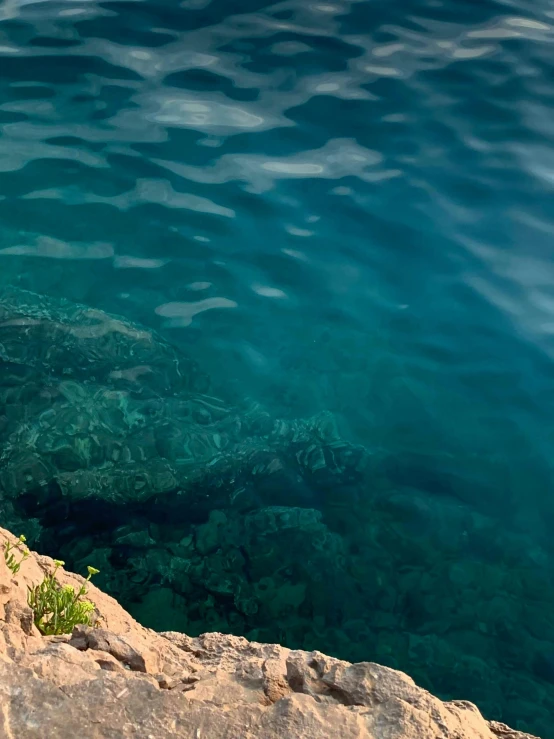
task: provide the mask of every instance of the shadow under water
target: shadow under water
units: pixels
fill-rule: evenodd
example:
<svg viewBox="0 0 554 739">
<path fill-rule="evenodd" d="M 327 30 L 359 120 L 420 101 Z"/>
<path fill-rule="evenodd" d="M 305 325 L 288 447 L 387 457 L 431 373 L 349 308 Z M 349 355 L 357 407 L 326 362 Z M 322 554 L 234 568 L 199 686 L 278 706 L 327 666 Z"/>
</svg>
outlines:
<svg viewBox="0 0 554 739">
<path fill-rule="evenodd" d="M 276 419 L 255 403 L 234 404 L 211 395 L 210 381 L 196 363 L 151 330 L 98 310 L 7 286 L 0 294 L 0 521 L 17 534 L 24 532 L 34 547 L 65 560 L 70 568 L 81 572 L 88 563 L 102 570 L 97 582 L 148 627 L 194 634 L 213 629 L 305 649 L 318 649 L 348 660 L 372 660 L 408 671 L 418 683 L 439 696 L 472 699 L 487 716 L 548 736 L 554 711 L 554 599 L 552 554 L 521 531 L 499 530 L 496 519 L 457 497 L 452 459 L 395 459 L 344 441 L 330 412 L 302 420 Z"/>
</svg>

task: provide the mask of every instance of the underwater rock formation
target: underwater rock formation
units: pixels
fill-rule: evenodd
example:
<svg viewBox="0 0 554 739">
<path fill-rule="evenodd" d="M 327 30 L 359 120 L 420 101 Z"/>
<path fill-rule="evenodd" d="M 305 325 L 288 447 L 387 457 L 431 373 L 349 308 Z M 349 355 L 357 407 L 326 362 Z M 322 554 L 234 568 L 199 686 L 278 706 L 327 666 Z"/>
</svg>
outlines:
<svg viewBox="0 0 554 739">
<path fill-rule="evenodd" d="M 172 393 L 183 389 L 200 392 L 208 389 L 209 381 L 195 362 L 179 353 L 159 336 L 126 320 L 86 306 L 75 304 L 63 299 L 54 299 L 15 287 L 3 287 L 0 296 L 0 357 L 3 361 L 38 368 L 41 373 L 50 372 L 56 375 L 90 379 L 113 386 L 133 388 L 142 393 L 146 391 Z"/>
<path fill-rule="evenodd" d="M 31 739 L 99 739 L 107 737 L 214 739 L 348 739 L 534 739 L 531 735 L 509 729 L 506 725 L 485 720 L 475 706 L 465 701 L 443 702 L 418 686 L 406 674 L 369 662 L 351 664 L 316 652 L 292 651 L 275 644 L 262 644 L 218 633 L 207 633 L 196 639 L 177 632 L 156 633 L 140 626 L 111 598 L 90 584 L 89 596 L 95 604 L 100 628 L 77 626 L 71 634 L 43 638 L 35 627 L 25 591 L 55 569 L 51 559 L 33 553 L 14 577 L 0 555 L 0 694 L 1 736 Z M 60 584 L 79 588 L 84 578 L 58 569 Z M 14 536 L 0 528 L 0 547 Z"/>
<path fill-rule="evenodd" d="M 175 598 L 204 591 L 217 600 L 232 600 L 235 631 L 243 630 L 253 616 L 257 624 L 302 605 L 309 580 L 310 602 L 322 601 L 317 588 L 323 576 L 336 580 L 336 593 L 344 589 L 342 541 L 323 524 L 321 512 L 313 509 L 314 500 L 335 499 L 339 510 L 345 502 L 344 491 L 365 474 L 371 459 L 366 451 L 340 439 L 333 417 L 326 412 L 307 420 L 274 419 L 256 404 L 245 402 L 239 409 L 205 393 L 210 383 L 192 360 L 176 350 L 156 333 L 103 312 L 11 287 L 0 292 L 0 513 L 3 522 L 25 531 L 30 540 L 48 548 L 54 541 L 64 557 L 75 563 L 87 549 L 102 566 L 106 586 L 130 603 L 144 599 L 154 586 L 170 588 Z M 198 606 L 198 621 L 205 624 L 216 612 Z M 307 535 L 311 545 L 299 564 L 298 547 Z M 258 556 L 261 542 L 277 556 Z M 292 544 L 287 557 L 280 549 L 288 540 Z"/>
<path fill-rule="evenodd" d="M 332 419 L 325 414 L 307 421 L 276 421 L 256 405 L 239 410 L 203 393 L 210 384 L 194 362 L 177 351 L 154 332 L 96 310 L 9 287 L 0 294 L 0 439 L 3 445 L 0 467 L 0 483 L 7 499 L 17 499 L 21 494 L 64 498 L 70 502 L 93 498 L 113 504 L 139 504 L 152 499 L 169 510 L 185 508 L 191 517 L 204 514 L 221 504 L 251 507 L 270 477 L 269 490 L 303 486 L 323 468 L 345 477 L 359 474 L 366 463 L 366 452 L 340 440 Z"/>
</svg>

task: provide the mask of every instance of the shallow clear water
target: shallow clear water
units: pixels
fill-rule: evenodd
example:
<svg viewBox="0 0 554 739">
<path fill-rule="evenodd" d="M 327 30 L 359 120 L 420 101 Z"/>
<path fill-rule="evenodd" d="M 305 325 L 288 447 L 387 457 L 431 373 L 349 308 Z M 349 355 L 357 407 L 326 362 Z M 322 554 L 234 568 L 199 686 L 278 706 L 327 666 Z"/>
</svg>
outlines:
<svg viewBox="0 0 554 739">
<path fill-rule="evenodd" d="M 286 504 L 323 510 L 325 524 L 343 539 L 349 571 L 361 595 L 358 616 L 331 618 L 332 607 L 290 596 L 284 612 L 260 605 L 260 620 L 225 615 L 216 593 L 183 622 L 162 577 L 152 581 L 149 596 L 129 604 L 144 621 L 160 628 L 225 629 L 331 652 L 348 659 L 373 659 L 404 669 L 437 694 L 475 700 L 485 713 L 553 738 L 554 686 L 553 470 L 554 350 L 554 147 L 554 9 L 547 0 L 382 3 L 368 0 L 334 2 L 167 0 L 163 2 L 6 2 L 0 8 L 0 282 L 94 306 L 155 329 L 198 361 L 226 402 L 258 401 L 272 416 L 291 419 L 331 411 L 343 438 L 363 446 L 382 460 L 376 481 L 329 513 L 317 492 Z M 101 538 L 73 561 L 110 547 Z"/>
</svg>

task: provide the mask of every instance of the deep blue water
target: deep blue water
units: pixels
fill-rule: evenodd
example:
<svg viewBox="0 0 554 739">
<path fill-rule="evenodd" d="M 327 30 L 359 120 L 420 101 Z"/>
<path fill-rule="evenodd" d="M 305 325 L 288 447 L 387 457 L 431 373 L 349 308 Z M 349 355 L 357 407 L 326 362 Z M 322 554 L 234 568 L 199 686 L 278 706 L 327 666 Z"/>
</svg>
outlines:
<svg viewBox="0 0 554 739">
<path fill-rule="evenodd" d="M 347 658 L 388 660 L 445 697 L 471 698 L 489 715 L 553 736 L 554 678 L 553 446 L 554 426 L 554 6 L 550 1 L 432 0 L 376 1 L 163 0 L 156 2 L 31 2 L 5 0 L 0 10 L 0 284 L 16 284 L 39 293 L 85 303 L 154 328 L 196 359 L 228 399 L 252 398 L 281 418 L 307 417 L 324 410 L 334 414 L 343 437 L 385 457 L 389 490 L 407 491 L 436 513 L 428 544 L 437 561 L 474 562 L 478 569 L 467 595 L 474 609 L 451 639 L 482 665 L 462 666 L 448 685 L 428 666 L 442 661 L 429 640 L 448 631 L 448 615 L 427 619 L 402 659 L 378 650 L 380 635 L 399 627 L 374 624 L 367 648 L 351 633 L 352 650 L 324 640 L 313 645 Z M 496 535 L 494 560 L 504 579 L 522 578 L 522 590 L 506 595 L 498 580 L 489 580 L 481 554 L 463 546 L 464 527 L 450 530 L 449 510 L 477 518 Z M 494 658 L 513 684 L 501 686 L 479 639 L 494 640 Z M 502 535 L 520 542 L 520 572 L 513 556 L 503 570 Z M 521 653 L 503 662 L 508 643 L 518 643 L 537 615 Z M 455 675 L 459 666 L 450 653 L 441 668 Z M 414 533 L 421 534 L 420 521 L 404 510 Z"/>
</svg>

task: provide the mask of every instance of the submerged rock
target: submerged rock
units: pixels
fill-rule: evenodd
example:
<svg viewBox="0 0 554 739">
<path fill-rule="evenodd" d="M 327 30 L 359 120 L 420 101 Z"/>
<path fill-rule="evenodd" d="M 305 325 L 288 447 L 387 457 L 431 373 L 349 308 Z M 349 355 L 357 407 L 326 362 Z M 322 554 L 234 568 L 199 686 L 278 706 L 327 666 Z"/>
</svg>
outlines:
<svg viewBox="0 0 554 739">
<path fill-rule="evenodd" d="M 335 479 L 359 474 L 365 462 L 365 452 L 341 441 L 329 413 L 304 421 L 275 420 L 254 404 L 238 409 L 203 393 L 210 384 L 196 364 L 155 333 L 126 320 L 90 308 L 8 287 L 0 293 L 0 483 L 6 496 L 15 500 L 22 494 L 32 495 L 43 502 L 59 497 L 71 502 L 95 498 L 115 505 L 140 504 L 155 498 L 168 515 L 172 509 L 189 512 L 192 517 L 205 516 L 220 503 L 247 505 L 291 489 L 307 498 L 324 470 Z"/>
<path fill-rule="evenodd" d="M 55 299 L 13 287 L 4 287 L 0 294 L 0 360 L 35 368 L 62 376 L 91 378 L 114 386 L 165 393 L 173 393 L 183 389 L 202 392 L 208 389 L 209 382 L 196 363 L 180 353 L 153 331 L 144 329 L 129 321 L 86 306 L 72 303 L 64 299 Z"/>
</svg>

